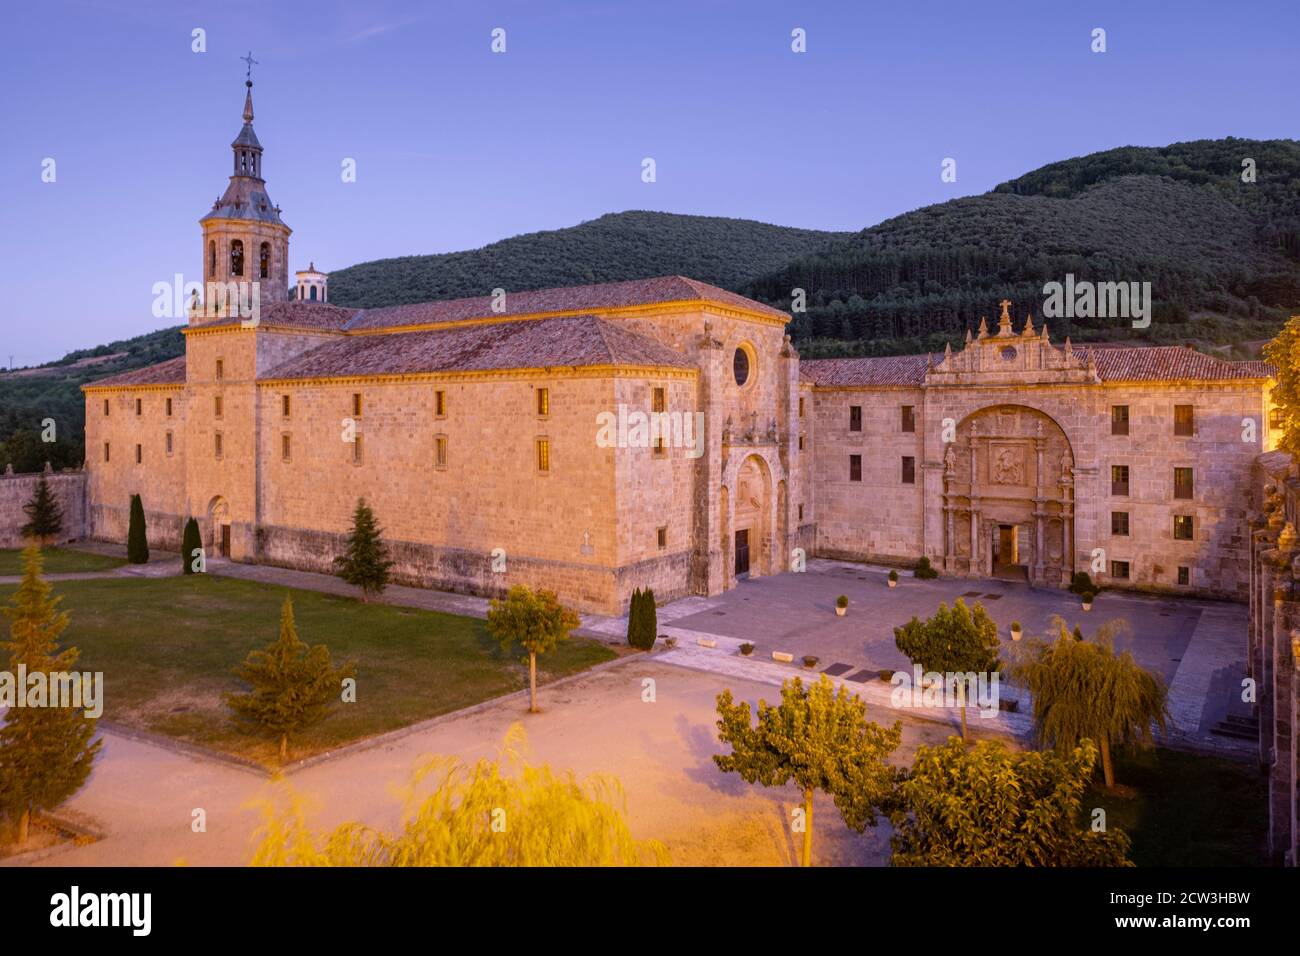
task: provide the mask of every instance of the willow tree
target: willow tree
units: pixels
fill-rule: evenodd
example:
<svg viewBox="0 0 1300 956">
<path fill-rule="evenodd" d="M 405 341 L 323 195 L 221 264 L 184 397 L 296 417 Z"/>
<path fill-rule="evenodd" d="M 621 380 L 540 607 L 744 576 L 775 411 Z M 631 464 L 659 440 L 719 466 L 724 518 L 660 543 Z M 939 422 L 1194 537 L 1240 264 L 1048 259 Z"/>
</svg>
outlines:
<svg viewBox="0 0 1300 956">
<path fill-rule="evenodd" d="M 735 703 L 728 688 L 717 697 L 719 739 L 732 751 L 712 758 L 723 772 L 737 772 L 746 782 L 772 787 L 794 782 L 802 796 L 802 866 L 812 865 L 813 797 L 818 790 L 831 796 L 846 826 L 859 833 L 876 824 L 876 812 L 888 806 L 896 774 L 886 761 L 901 741 L 900 723 L 886 729 L 866 719 L 865 702 L 842 685 L 837 693 L 824 674 L 817 683 L 806 687 L 797 676 L 783 683 L 781 704 L 774 707 L 759 699 L 757 725 L 751 724 L 749 702 Z"/>
<path fill-rule="evenodd" d="M 1127 745 L 1151 745 L 1156 727 L 1163 732 L 1169 719 L 1166 702 L 1167 691 L 1161 678 L 1138 664 L 1128 652 L 1115 653 L 1114 638 L 1128 628 L 1122 620 L 1106 622 L 1091 639 L 1080 640 L 1071 634 L 1065 620 L 1055 615 L 1050 626 L 1058 635 L 1051 643 L 1036 641 L 1025 648 L 1023 660 L 1015 665 L 1012 673 L 1028 687 L 1033 699 L 1034 730 L 1039 745 L 1069 751 L 1092 739 L 1100 750 L 1106 788 L 1115 787 L 1112 749 Z"/>
</svg>

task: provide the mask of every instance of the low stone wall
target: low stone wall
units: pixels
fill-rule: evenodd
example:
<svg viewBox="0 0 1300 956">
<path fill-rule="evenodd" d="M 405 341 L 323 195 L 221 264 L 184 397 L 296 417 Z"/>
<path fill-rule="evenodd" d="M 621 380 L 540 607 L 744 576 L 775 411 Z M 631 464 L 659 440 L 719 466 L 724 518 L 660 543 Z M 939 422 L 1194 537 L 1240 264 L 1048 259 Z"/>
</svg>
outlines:
<svg viewBox="0 0 1300 956">
<path fill-rule="evenodd" d="M 120 506 L 100 504 L 92 505 L 89 510 L 90 522 L 87 535 L 97 540 L 126 545 L 129 529 L 130 509 L 129 500 Z M 150 547 L 162 550 L 179 552 L 185 518 L 177 515 L 145 510 L 146 537 Z"/>
<path fill-rule="evenodd" d="M 24 507 L 34 496 L 41 474 L 4 475 L 0 479 L 0 548 L 21 547 L 23 543 L 22 528 L 28 520 Z M 87 535 L 87 474 L 83 471 L 65 471 L 54 473 L 48 473 L 44 476 L 60 505 L 63 516 L 63 531 L 59 538 L 61 542 L 80 540 Z"/>
<path fill-rule="evenodd" d="M 1300 792 L 1300 749 L 1297 745 L 1297 729 L 1300 725 L 1300 540 L 1297 535 L 1297 520 L 1300 516 L 1300 475 L 1288 455 L 1272 452 L 1259 456 L 1255 469 L 1249 530 L 1251 544 L 1248 643 L 1248 675 L 1254 682 L 1259 730 L 1259 760 L 1268 778 L 1268 850 L 1274 861 L 1290 867 L 1300 865 Z"/>
</svg>

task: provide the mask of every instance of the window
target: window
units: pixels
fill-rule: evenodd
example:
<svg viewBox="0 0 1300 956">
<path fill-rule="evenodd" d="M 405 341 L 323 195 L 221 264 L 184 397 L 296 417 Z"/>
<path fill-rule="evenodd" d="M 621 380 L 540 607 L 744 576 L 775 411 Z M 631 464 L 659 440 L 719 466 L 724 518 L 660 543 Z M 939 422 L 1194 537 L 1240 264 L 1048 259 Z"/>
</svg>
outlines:
<svg viewBox="0 0 1300 956">
<path fill-rule="evenodd" d="M 244 250 L 242 240 L 232 240 L 230 250 L 230 274 L 233 276 L 243 276 L 244 272 Z"/>
<path fill-rule="evenodd" d="M 736 348 L 733 358 L 733 373 L 736 384 L 742 387 L 746 385 L 750 378 L 751 368 L 751 360 L 748 352 L 744 347 Z"/>
<path fill-rule="evenodd" d="M 282 397 L 282 417 L 287 418 L 291 417 L 291 396 L 285 393 Z"/>
<path fill-rule="evenodd" d="M 352 417 L 359 418 L 362 416 L 362 397 L 361 393 L 353 393 L 352 398 Z"/>
<path fill-rule="evenodd" d="M 1281 407 L 1275 407 L 1269 410 L 1268 419 L 1268 424 L 1270 429 L 1281 429 L 1283 426 L 1283 416 Z"/>
<path fill-rule="evenodd" d="M 667 457 L 667 448 L 665 440 L 662 435 L 656 435 L 652 451 L 652 456 L 656 458 L 663 458 Z"/>
<path fill-rule="evenodd" d="M 1187 515 L 1174 515 L 1174 540 L 1194 540 L 1194 521 L 1193 516 Z"/>
<path fill-rule="evenodd" d="M 1111 435 L 1129 435 L 1129 406 L 1125 405 L 1116 405 L 1111 407 Z"/>
<path fill-rule="evenodd" d="M 850 459 L 849 480 L 853 482 L 859 482 L 862 480 L 861 471 L 861 455 L 849 455 Z"/>
<path fill-rule="evenodd" d="M 224 377 L 224 359 L 217 359 L 215 366 L 215 378 L 221 381 Z"/>
<path fill-rule="evenodd" d="M 536 439 L 536 453 L 537 471 L 541 473 L 549 473 L 550 467 L 550 444 L 548 439 L 542 438 Z"/>
<path fill-rule="evenodd" d="M 213 279 L 216 275 L 216 259 L 217 257 L 215 241 L 210 241 L 209 246 L 208 276 Z"/>
<path fill-rule="evenodd" d="M 662 550 L 666 548 L 667 540 L 667 527 L 659 527 L 656 532 L 658 549 Z"/>
<path fill-rule="evenodd" d="M 852 432 L 860 432 L 862 429 L 862 410 L 861 406 L 856 405 L 849 408 L 849 430 Z"/>
<path fill-rule="evenodd" d="M 214 454 L 217 459 L 221 459 L 223 456 L 223 436 L 221 432 L 216 432 L 214 435 Z"/>
<path fill-rule="evenodd" d="M 444 469 L 447 465 L 447 437 L 442 435 L 435 436 L 434 445 L 434 451 L 435 467 Z"/>
<path fill-rule="evenodd" d="M 269 243 L 264 242 L 260 244 L 259 259 L 259 277 L 263 279 L 269 278 L 270 262 L 270 248 Z"/>
<path fill-rule="evenodd" d="M 363 460 L 363 438 L 361 434 L 354 434 L 352 445 L 352 460 L 354 464 L 360 464 Z"/>
<path fill-rule="evenodd" d="M 110 442 L 104 442 L 103 449 L 103 459 L 105 462 L 109 462 L 111 457 L 110 452 Z"/>
<path fill-rule="evenodd" d="M 901 431 L 905 433 L 915 433 L 915 421 L 914 406 L 905 405 L 901 407 Z"/>
<path fill-rule="evenodd" d="M 223 400 L 222 396 L 218 395 L 214 397 L 214 414 L 217 419 L 223 417 Z"/>
<path fill-rule="evenodd" d="M 664 387 L 655 387 L 652 391 L 652 412 L 661 413 L 666 411 L 666 393 Z"/>
<path fill-rule="evenodd" d="M 537 388 L 537 413 L 539 417 L 545 417 L 549 415 L 549 389 L 545 387 Z M 663 389 L 655 389 L 657 406 L 655 411 L 662 411 L 663 394 Z"/>
<path fill-rule="evenodd" d="M 798 436 L 798 449 L 803 452 L 805 445 L 805 440 L 803 435 Z"/>
<path fill-rule="evenodd" d="M 798 521 L 802 522 L 804 517 L 804 505 L 799 503 L 798 508 Z"/>
<path fill-rule="evenodd" d="M 142 398 L 135 398 L 135 413 L 137 417 L 142 415 Z"/>
<path fill-rule="evenodd" d="M 911 456 L 904 456 L 902 459 L 902 483 L 909 484 L 915 484 L 915 458 Z"/>
<path fill-rule="evenodd" d="M 1127 496 L 1129 493 L 1129 466 L 1117 465 L 1111 467 L 1111 494 L 1115 496 Z"/>
<path fill-rule="evenodd" d="M 1111 561 L 1111 567 L 1110 576 L 1116 579 L 1127 580 L 1129 577 L 1129 561 Z"/>
<path fill-rule="evenodd" d="M 1112 512 L 1111 517 L 1111 534 L 1115 536 L 1128 536 L 1130 532 L 1129 529 L 1129 514 L 1126 512 Z"/>
<path fill-rule="evenodd" d="M 1174 499 L 1192 499 L 1194 483 L 1193 476 L 1193 469 L 1189 467 L 1175 467 L 1174 472 Z"/>
<path fill-rule="evenodd" d="M 135 460 L 136 464 L 142 464 L 142 445 L 138 443 L 135 446 Z"/>
<path fill-rule="evenodd" d="M 798 417 L 803 418 L 805 414 L 805 398 L 801 396 L 798 400 Z"/>
<path fill-rule="evenodd" d="M 103 414 L 106 418 L 109 414 L 110 406 L 109 399 L 105 398 L 103 401 Z"/>
<path fill-rule="evenodd" d="M 173 413 L 173 399 L 169 397 L 165 399 L 165 413 L 167 417 L 171 417 Z"/>
<path fill-rule="evenodd" d="M 446 418 L 446 392 L 438 389 L 435 393 L 435 418 Z"/>
<path fill-rule="evenodd" d="M 165 451 L 168 456 L 173 455 L 173 432 L 168 430 L 165 434 Z"/>
<path fill-rule="evenodd" d="M 1174 405 L 1174 436 L 1192 436 L 1194 432 L 1194 413 L 1192 405 Z"/>
<path fill-rule="evenodd" d="M 1188 567 L 1184 566 L 1179 566 L 1177 570 L 1177 585 L 1186 586 L 1190 584 L 1190 571 Z"/>
<path fill-rule="evenodd" d="M 282 460 L 286 462 L 291 461 L 291 451 L 292 447 L 291 440 L 291 435 L 288 433 L 282 433 L 281 440 L 281 452 Z"/>
</svg>

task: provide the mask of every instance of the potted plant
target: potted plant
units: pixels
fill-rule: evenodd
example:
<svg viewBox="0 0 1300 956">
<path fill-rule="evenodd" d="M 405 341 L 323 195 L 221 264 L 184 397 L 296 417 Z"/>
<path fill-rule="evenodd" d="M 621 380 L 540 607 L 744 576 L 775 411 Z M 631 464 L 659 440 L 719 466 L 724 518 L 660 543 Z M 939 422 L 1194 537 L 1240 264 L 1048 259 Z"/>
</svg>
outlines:
<svg viewBox="0 0 1300 956">
<path fill-rule="evenodd" d="M 897 586 L 899 578 L 897 570 L 890 570 L 888 578 L 888 586 L 893 589 Z"/>
<path fill-rule="evenodd" d="M 754 644 L 746 642 L 741 644 L 739 650 L 742 656 L 751 656 L 755 648 Z"/>
<path fill-rule="evenodd" d="M 884 682 L 891 682 L 894 675 L 895 671 L 888 669 L 881 669 L 878 673 L 879 679 Z"/>
<path fill-rule="evenodd" d="M 819 660 L 818 657 L 811 655 L 805 655 L 802 660 L 804 667 L 810 669 L 815 668 Z"/>
<path fill-rule="evenodd" d="M 1021 624 L 1017 621 L 1013 621 L 1010 626 L 1010 633 L 1013 641 L 1019 641 L 1022 637 L 1022 629 Z"/>
<path fill-rule="evenodd" d="M 665 647 L 671 649 L 675 647 L 677 643 L 677 639 L 674 637 L 664 637 L 660 639 L 662 639 Z"/>
<path fill-rule="evenodd" d="M 1093 592 L 1089 591 L 1082 594 L 1082 609 L 1085 611 L 1091 611 L 1092 605 L 1095 596 Z"/>
<path fill-rule="evenodd" d="M 839 595 L 836 600 L 836 614 L 841 617 L 845 616 L 849 602 L 847 595 Z"/>
</svg>

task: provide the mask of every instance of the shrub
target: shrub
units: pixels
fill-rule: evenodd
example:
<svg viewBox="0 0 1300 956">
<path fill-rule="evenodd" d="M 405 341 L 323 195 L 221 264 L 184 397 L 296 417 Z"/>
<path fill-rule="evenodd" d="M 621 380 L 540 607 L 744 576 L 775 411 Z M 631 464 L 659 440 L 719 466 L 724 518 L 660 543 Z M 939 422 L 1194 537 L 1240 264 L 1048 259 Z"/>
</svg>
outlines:
<svg viewBox="0 0 1300 956">
<path fill-rule="evenodd" d="M 1011 630 L 1016 631 L 1022 630 L 1021 624 L 1017 621 L 1013 621 L 1010 626 Z"/>
<path fill-rule="evenodd" d="M 1082 600 L 1084 604 L 1091 604 L 1095 598 L 1095 594 L 1091 591 L 1087 591 L 1082 594 Z"/>
<path fill-rule="evenodd" d="M 1099 588 L 1095 585 L 1087 572 L 1075 572 L 1072 577 L 1072 581 L 1068 591 L 1081 595 L 1087 593 L 1096 593 Z"/>
<path fill-rule="evenodd" d="M 802 660 L 805 667 L 810 669 L 815 667 L 819 661 L 818 657 L 811 655 L 805 655 Z"/>
<path fill-rule="evenodd" d="M 755 650 L 755 645 L 747 642 L 741 645 L 739 649 L 742 655 L 749 656 Z"/>
<path fill-rule="evenodd" d="M 849 598 L 845 595 L 839 595 L 836 600 L 836 606 L 839 608 L 847 608 L 849 604 Z"/>
<path fill-rule="evenodd" d="M 891 570 L 888 577 L 891 582 L 896 582 L 899 580 L 899 576 L 897 570 Z"/>
<path fill-rule="evenodd" d="M 916 577 L 923 579 L 932 579 L 938 577 L 938 572 L 933 568 L 929 559 L 927 556 L 922 556 L 918 562 L 914 573 Z"/>
<path fill-rule="evenodd" d="M 190 517 L 184 528 L 182 544 L 182 572 L 186 575 L 196 573 L 194 565 L 197 558 L 196 551 L 202 552 L 202 544 L 200 531 L 196 518 Z"/>
<path fill-rule="evenodd" d="M 146 564 L 149 559 L 149 552 L 144 513 L 140 496 L 136 494 L 131 496 L 129 529 L 127 545 L 128 559 L 132 564 Z"/>
<path fill-rule="evenodd" d="M 636 589 L 633 594 L 629 608 L 628 637 L 629 646 L 642 650 L 650 650 L 654 646 L 657 635 L 657 617 L 654 597 L 651 589 L 642 590 Z"/>
</svg>

